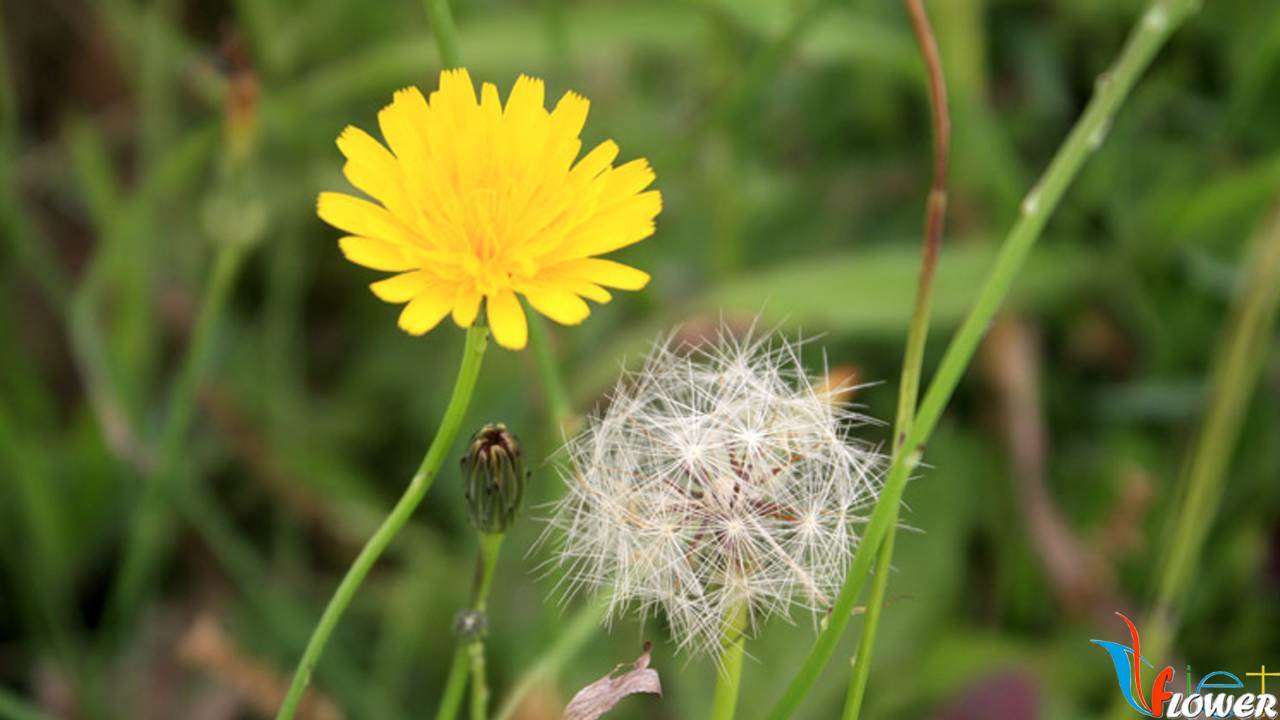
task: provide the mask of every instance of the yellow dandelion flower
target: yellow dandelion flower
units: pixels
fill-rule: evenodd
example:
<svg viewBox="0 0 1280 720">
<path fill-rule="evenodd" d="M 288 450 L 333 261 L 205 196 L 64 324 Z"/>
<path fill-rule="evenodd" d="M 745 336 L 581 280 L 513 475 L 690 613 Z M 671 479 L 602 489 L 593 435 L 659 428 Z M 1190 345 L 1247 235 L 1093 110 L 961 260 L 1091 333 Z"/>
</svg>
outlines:
<svg viewBox="0 0 1280 720">
<path fill-rule="evenodd" d="M 645 190 L 655 178 L 649 164 L 641 159 L 613 167 L 619 147 L 607 140 L 578 160 L 588 100 L 568 92 L 550 113 L 545 109 L 543 81 L 521 75 L 503 107 L 494 84 L 484 83 L 478 103 L 470 75 L 462 69 L 442 72 L 439 89 L 427 98 L 414 86 L 399 91 L 377 117 L 386 146 L 356 127 L 347 127 L 336 143 L 347 159 L 344 172 L 351 184 L 378 202 L 327 191 L 319 195 L 318 214 L 324 221 L 350 234 L 339 241 L 344 255 L 358 265 L 399 274 L 370 285 L 375 295 L 389 303 L 405 303 L 398 326 L 415 336 L 429 331 L 448 314 L 460 328 L 474 324 L 483 299 L 495 341 L 509 349 L 523 349 L 527 340 L 527 322 L 518 294 L 541 314 L 567 326 L 581 322 L 591 312 L 583 297 L 602 304 L 612 299 L 608 289 L 638 290 L 650 279 L 645 272 L 598 256 L 650 237 L 662 200 L 657 190 Z"/>
</svg>

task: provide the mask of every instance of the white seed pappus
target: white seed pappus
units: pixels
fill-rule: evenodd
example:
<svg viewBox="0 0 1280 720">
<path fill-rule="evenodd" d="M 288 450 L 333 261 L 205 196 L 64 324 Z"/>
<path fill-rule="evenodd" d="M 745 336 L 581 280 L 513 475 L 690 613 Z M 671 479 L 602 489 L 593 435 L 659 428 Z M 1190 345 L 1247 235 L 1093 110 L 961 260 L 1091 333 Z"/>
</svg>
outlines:
<svg viewBox="0 0 1280 720">
<path fill-rule="evenodd" d="M 624 375 L 606 408 L 592 416 L 585 430 L 568 443 L 562 469 L 568 493 L 555 507 L 545 538 L 557 544 L 555 561 L 566 570 L 561 582 L 567 597 L 585 589 L 609 597 L 611 620 L 629 609 L 666 618 L 679 647 L 697 652 L 715 652 L 728 621 L 744 603 L 753 625 L 774 614 L 788 617 L 794 605 L 822 614 L 835 599 L 858 543 L 858 529 L 877 498 L 884 463 L 881 455 L 849 433 L 868 420 L 839 402 L 843 387 L 820 388 L 805 374 L 798 345 L 775 335 L 734 338 L 724 329 L 714 343 L 692 347 L 661 343 L 648 355 L 641 370 Z"/>
</svg>

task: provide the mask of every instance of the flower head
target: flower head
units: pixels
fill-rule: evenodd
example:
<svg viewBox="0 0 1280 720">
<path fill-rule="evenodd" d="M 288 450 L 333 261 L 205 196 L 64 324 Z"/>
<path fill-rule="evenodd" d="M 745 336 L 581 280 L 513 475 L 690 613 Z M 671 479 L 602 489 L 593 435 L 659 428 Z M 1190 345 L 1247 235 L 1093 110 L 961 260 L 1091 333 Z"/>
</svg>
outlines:
<svg viewBox="0 0 1280 720">
<path fill-rule="evenodd" d="M 502 423 L 487 423 L 473 435 L 461 463 L 463 472 L 464 492 L 470 524 L 480 532 L 488 534 L 501 534 L 506 532 L 514 522 L 520 510 L 528 477 L 523 458 L 521 443 Z"/>
<path fill-rule="evenodd" d="M 641 370 L 624 377 L 606 410 L 593 416 L 586 430 L 568 444 L 564 474 L 569 493 L 555 508 L 548 534 L 563 534 L 556 561 L 567 568 L 563 581 L 570 593 L 585 587 L 609 596 L 611 618 L 627 607 L 665 616 L 678 643 L 699 650 L 716 649 L 728 621 L 745 605 L 754 623 L 771 614 L 788 615 L 794 603 L 822 613 L 834 600 L 856 547 L 860 513 L 875 502 L 883 460 L 873 449 L 850 438 L 849 429 L 866 420 L 837 401 L 841 388 L 817 389 L 804 372 L 797 345 L 768 337 L 732 339 L 723 331 L 717 344 L 703 348 L 674 348 L 668 343 L 654 349 Z"/>
<path fill-rule="evenodd" d="M 400 273 L 370 286 L 386 302 L 405 303 L 398 325 L 410 334 L 424 334 L 448 315 L 462 328 L 475 322 L 482 300 L 496 341 L 505 347 L 518 350 L 526 344 L 527 325 L 519 294 L 536 310 L 562 324 L 580 323 L 591 312 L 583 298 L 602 303 L 612 298 L 605 287 L 635 291 L 647 284 L 648 274 L 599 256 L 651 236 L 662 201 L 657 191 L 645 191 L 655 177 L 646 161 L 636 160 L 614 167 L 619 147 L 607 140 L 578 160 L 588 100 L 567 92 L 550 113 L 545 109 L 543 81 L 520 76 L 503 107 L 494 84 L 484 83 L 478 100 L 467 70 L 443 71 L 439 88 L 427 98 L 414 86 L 401 90 L 377 116 L 386 147 L 359 128 L 348 127 L 336 142 L 347 159 L 344 171 L 349 181 L 377 203 L 334 192 L 320 193 L 317 214 L 328 223 L 351 234 L 339 243 L 348 260 L 367 267 Z"/>
</svg>

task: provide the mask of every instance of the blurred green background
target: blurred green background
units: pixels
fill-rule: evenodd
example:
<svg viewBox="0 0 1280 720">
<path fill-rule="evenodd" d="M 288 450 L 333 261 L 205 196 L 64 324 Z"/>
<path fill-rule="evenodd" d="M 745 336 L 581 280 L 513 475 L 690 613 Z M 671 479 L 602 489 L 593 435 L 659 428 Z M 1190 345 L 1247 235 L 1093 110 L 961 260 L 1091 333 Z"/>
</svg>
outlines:
<svg viewBox="0 0 1280 720">
<path fill-rule="evenodd" d="M 433 87 L 440 67 L 425 9 L 420 3 L 343 0 L 8 0 L 0 10 L 0 624 L 0 717 L 245 718 L 266 716 L 340 575 L 417 466 L 446 403 L 463 334 L 448 326 L 414 339 L 394 327 L 398 308 L 378 302 L 364 287 L 380 275 L 348 264 L 313 209 L 318 190 L 346 188 L 334 139 L 348 123 L 376 132 L 375 112 L 403 85 Z M 1128 642 L 1116 610 L 1138 618 L 1151 597 L 1181 468 L 1208 396 L 1208 372 L 1253 235 L 1280 187 L 1280 3 L 1214 0 L 1180 30 L 1139 85 L 1051 223 L 928 450 L 928 466 L 908 488 L 902 533 L 868 691 L 869 718 L 1080 718 L 1097 716 L 1119 699 L 1111 663 L 1090 638 Z M 894 0 L 513 1 L 485 0 L 455 6 L 461 53 L 473 76 L 507 90 L 520 72 L 546 78 L 549 100 L 572 88 L 593 101 L 584 141 L 617 140 L 624 159 L 648 157 L 666 202 L 654 237 L 616 256 L 654 275 L 646 291 L 622 294 L 576 329 L 553 328 L 552 338 L 575 410 L 585 414 L 650 339 L 681 323 L 687 332 L 755 316 L 824 347 L 829 363 L 874 384 L 856 395 L 868 414 L 891 422 L 931 169 L 929 114 L 921 63 L 905 10 Z M 925 378 L 972 298 L 1025 194 L 1077 116 L 1143 7 L 1133 0 L 942 0 L 930 3 L 951 94 L 954 131 L 951 200 Z M 366 582 L 317 670 L 315 717 L 406 719 L 432 715 L 453 645 L 452 614 L 465 603 L 476 548 L 463 511 L 456 451 L 413 521 Z M 1225 496 L 1182 613 L 1176 656 L 1152 661 L 1241 674 L 1280 660 L 1280 359 L 1272 327 L 1267 358 L 1230 465 Z M 464 434 L 493 419 L 521 434 L 534 465 L 530 508 L 508 539 L 491 604 L 489 665 L 498 702 L 577 611 L 556 601 L 533 542 L 560 483 L 547 461 L 559 443 L 528 353 L 490 352 Z M 219 246 L 250 244 L 208 348 L 208 370 L 159 511 L 155 564 L 129 607 L 104 612 L 144 490 Z M 568 697 L 652 640 L 666 696 L 629 698 L 611 718 L 680 718 L 705 715 L 714 683 L 711 662 L 673 655 L 662 622 L 620 622 L 595 634 L 555 682 L 540 685 L 517 716 L 555 719 Z M 794 626 L 774 620 L 749 647 L 740 717 L 758 717 L 779 695 L 814 638 L 811 617 L 797 612 Z M 856 633 L 851 633 L 801 713 L 806 718 L 838 716 Z"/>
</svg>

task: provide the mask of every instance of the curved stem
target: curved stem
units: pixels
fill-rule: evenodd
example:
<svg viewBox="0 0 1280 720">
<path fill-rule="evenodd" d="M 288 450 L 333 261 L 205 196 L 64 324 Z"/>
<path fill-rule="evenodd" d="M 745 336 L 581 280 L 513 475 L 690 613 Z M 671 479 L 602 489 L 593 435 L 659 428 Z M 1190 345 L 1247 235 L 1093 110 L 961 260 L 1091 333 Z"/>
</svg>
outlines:
<svg viewBox="0 0 1280 720">
<path fill-rule="evenodd" d="M 903 454 L 905 440 L 914 423 L 923 359 L 928 333 L 935 274 L 948 201 L 947 178 L 950 155 L 950 118 L 945 79 L 935 36 L 922 0 L 905 0 L 926 66 L 933 116 L 934 178 L 927 202 L 921 265 L 914 308 L 909 327 L 901 377 L 893 446 L 894 458 Z M 855 658 L 843 716 L 844 720 L 857 720 L 869 672 L 880 615 L 890 573 L 898 510 L 895 506 L 878 558 L 859 645 Z"/>
<path fill-rule="evenodd" d="M 739 692 L 744 653 L 745 637 L 748 615 L 745 605 L 739 607 L 726 625 L 714 698 L 710 720 L 732 720 L 734 716 Z"/>
<path fill-rule="evenodd" d="M 1193 12 L 1194 0 L 1154 0 L 1143 14 L 1112 70 L 1099 78 L 1093 98 L 1042 176 L 1023 201 L 1021 214 L 1005 241 L 972 309 L 953 338 L 921 404 L 918 414 L 902 445 L 903 451 L 895 455 L 880 499 L 864 531 L 863 538 L 829 619 L 799 671 L 770 714 L 768 720 L 784 720 L 794 713 L 833 654 L 851 616 L 881 542 L 894 524 L 903 490 L 945 408 L 987 329 L 1050 216 L 1087 158 L 1100 147 L 1114 114 L 1171 33 Z"/>
<path fill-rule="evenodd" d="M 328 604 L 306 647 L 297 667 L 288 693 L 277 714 L 277 720 L 287 720 L 294 715 L 330 635 L 370 569 L 386 547 L 406 523 L 430 487 L 457 435 L 473 393 L 485 349 L 488 332 L 487 327 L 478 322 L 467 330 L 464 352 L 452 395 L 438 431 L 416 473 L 399 501 L 362 549 Z"/>
</svg>

